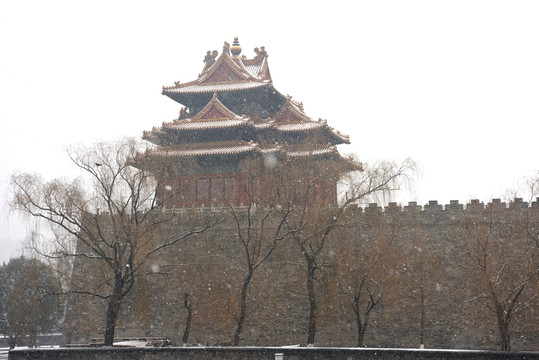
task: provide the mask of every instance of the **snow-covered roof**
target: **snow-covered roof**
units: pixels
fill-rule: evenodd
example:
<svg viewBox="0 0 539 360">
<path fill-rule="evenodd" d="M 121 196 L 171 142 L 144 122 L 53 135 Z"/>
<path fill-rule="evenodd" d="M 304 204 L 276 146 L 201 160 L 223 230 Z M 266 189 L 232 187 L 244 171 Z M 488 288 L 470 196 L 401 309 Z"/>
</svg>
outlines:
<svg viewBox="0 0 539 360">
<path fill-rule="evenodd" d="M 179 87 L 163 87 L 163 93 L 178 94 L 201 93 L 208 93 L 230 91 L 249 90 L 269 86 L 272 84 L 268 81 L 265 80 L 260 82 L 242 81 L 232 81 L 224 83 L 216 83 L 204 84 L 192 83 L 185 86 Z"/>
<path fill-rule="evenodd" d="M 275 124 L 273 125 L 277 130 L 285 132 L 291 132 L 308 130 L 320 128 L 324 127 L 324 124 L 316 122 L 299 122 L 297 123 Z"/>
<path fill-rule="evenodd" d="M 323 146 L 314 144 L 286 145 L 279 144 L 267 145 L 261 144 L 254 142 L 220 142 L 218 143 L 200 143 L 176 145 L 161 147 L 149 151 L 149 156 L 166 157 L 188 157 L 211 156 L 220 156 L 244 154 L 257 152 L 261 154 L 279 153 L 284 156 L 290 157 L 320 156 L 338 152 L 334 145 L 325 145 Z"/>
<path fill-rule="evenodd" d="M 242 119 L 238 120 L 232 120 L 226 119 L 224 120 L 202 121 L 197 122 L 187 121 L 175 122 L 163 124 L 163 128 L 175 130 L 192 130 L 213 129 L 234 127 L 243 125 L 247 124 L 247 121 Z"/>
<path fill-rule="evenodd" d="M 266 57 L 262 57 L 261 61 L 244 61 L 242 62 L 249 73 L 256 77 L 261 78 L 262 78 L 264 66 L 267 66 Z"/>
<path fill-rule="evenodd" d="M 209 156 L 234 155 L 247 153 L 255 151 L 258 146 L 256 143 L 238 142 L 223 142 L 221 143 L 197 143 L 193 144 L 177 145 L 162 147 L 150 151 L 149 156 L 169 157 L 186 157 Z"/>
<path fill-rule="evenodd" d="M 278 92 L 278 101 L 268 96 L 277 92 L 254 91 L 255 96 L 237 97 L 241 100 L 255 98 L 260 95 L 271 104 L 271 111 L 255 112 L 256 106 L 251 108 L 229 101 L 236 98 L 234 94 L 228 95 L 222 93 L 230 91 L 249 90 L 268 87 L 274 90 L 270 77 L 265 47 L 255 49 L 256 56 L 250 59 L 240 56 L 241 49 L 237 37 L 232 47 L 227 42 L 219 56 L 217 51 L 207 51 L 204 69 L 194 81 L 163 88 L 163 93 L 183 104 L 191 111 L 199 111 L 193 115 L 184 110 L 179 119 L 163 123 L 161 127 L 145 132 L 143 138 L 163 147 L 151 151 L 150 155 L 162 157 L 178 157 L 221 156 L 254 153 L 271 154 L 293 158 L 328 155 L 334 153 L 338 154 L 335 144 L 349 143 L 349 137 L 338 132 L 327 125 L 326 121 L 314 120 L 304 112 L 302 103 L 292 100 L 291 96 L 284 96 Z M 232 108 L 243 116 L 239 116 L 220 102 L 219 97 Z M 212 98 L 200 111 L 200 107 L 209 100 L 207 93 L 214 93 Z M 305 144 L 294 144 L 297 139 L 304 139 Z M 220 129 L 233 129 L 228 131 L 215 132 Z M 260 113 L 268 117 L 262 119 Z"/>
<path fill-rule="evenodd" d="M 271 80 L 268 69 L 266 56 L 258 56 L 252 59 L 233 58 L 228 52 L 224 51 L 213 64 L 202 72 L 197 80 L 189 82 L 183 84 L 177 83 L 173 86 L 163 87 L 163 94 L 178 94 L 201 93 L 248 90 L 269 86 L 271 86 Z"/>
<path fill-rule="evenodd" d="M 306 115 L 303 111 L 301 103 L 295 103 L 290 96 L 274 117 L 267 119 L 241 117 L 230 110 L 219 100 L 217 94 L 215 93 L 207 105 L 198 113 L 191 118 L 183 119 L 178 119 L 171 122 L 164 122 L 160 128 L 155 128 L 148 132 L 144 132 L 143 138 L 154 143 L 159 144 L 159 138 L 167 135 L 169 131 L 200 131 L 230 128 L 244 126 L 248 126 L 256 130 L 265 130 L 272 129 L 281 132 L 302 132 L 320 129 L 324 129 L 339 143 L 349 143 L 349 137 L 341 134 L 329 127 L 325 121 L 315 121 Z"/>
<path fill-rule="evenodd" d="M 287 156 L 292 157 L 300 157 L 313 156 L 317 156 L 324 155 L 332 153 L 337 152 L 336 148 L 332 146 L 332 147 L 323 148 L 319 148 L 311 150 L 293 151 L 289 151 L 287 152 Z"/>
</svg>

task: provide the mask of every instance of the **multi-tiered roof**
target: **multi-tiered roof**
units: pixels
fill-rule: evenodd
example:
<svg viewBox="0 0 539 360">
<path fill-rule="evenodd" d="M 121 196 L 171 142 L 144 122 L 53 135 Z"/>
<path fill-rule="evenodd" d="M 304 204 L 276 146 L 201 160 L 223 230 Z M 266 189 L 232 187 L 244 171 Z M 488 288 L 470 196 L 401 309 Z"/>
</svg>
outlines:
<svg viewBox="0 0 539 360">
<path fill-rule="evenodd" d="M 176 82 L 173 86 L 163 87 L 163 94 L 185 106 L 178 118 L 144 133 L 143 138 L 158 146 L 147 154 L 148 158 L 171 164 L 175 171 L 183 174 L 194 172 L 205 174 L 234 173 L 238 171 L 238 162 L 248 156 L 264 156 L 269 154 L 280 159 L 330 159 L 341 162 L 351 170 L 355 168 L 339 155 L 335 145 L 349 143 L 349 138 L 328 126 L 324 120 L 314 120 L 305 114 L 302 104 L 293 100 L 290 96 L 284 96 L 274 88 L 268 65 L 268 55 L 263 47 L 255 49 L 255 57 L 251 59 L 241 56 L 241 48 L 236 37 L 232 47 L 226 42 L 220 57 L 215 50 L 206 54 L 203 71 L 196 80 L 185 83 Z M 185 166 L 186 160 L 197 165 L 196 169 Z"/>
</svg>

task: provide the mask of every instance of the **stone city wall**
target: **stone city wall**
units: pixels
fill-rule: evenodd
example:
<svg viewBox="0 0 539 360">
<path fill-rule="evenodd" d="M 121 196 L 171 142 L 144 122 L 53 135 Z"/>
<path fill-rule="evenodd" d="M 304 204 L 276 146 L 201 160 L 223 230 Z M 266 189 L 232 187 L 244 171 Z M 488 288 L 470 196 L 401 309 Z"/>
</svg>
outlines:
<svg viewBox="0 0 539 360">
<path fill-rule="evenodd" d="M 486 205 L 477 201 L 464 205 L 454 201 L 444 207 L 433 200 L 423 207 L 414 202 L 402 207 L 391 202 L 385 209 L 373 204 L 364 208 L 354 207 L 346 214 L 346 225 L 335 230 L 320 259 L 325 265 L 316 286 L 318 305 L 318 325 L 315 345 L 321 346 L 356 346 L 357 330 L 344 263 L 360 256 L 383 237 L 392 241 L 398 252 L 391 262 L 401 264 L 392 276 L 397 279 L 371 314 L 364 344 L 370 347 L 418 348 L 422 337 L 425 348 L 499 349 L 499 342 L 495 318 L 482 306 L 472 301 L 479 278 L 471 276 L 463 262 L 464 253 L 458 236 L 465 222 L 473 218 L 486 224 L 493 209 L 509 222 L 525 219 L 538 219 L 539 203 L 528 204 L 518 199 L 508 204 L 496 200 Z M 187 314 L 183 299 L 188 292 L 193 311 L 188 344 L 229 345 L 234 334 L 241 283 L 246 270 L 243 251 L 237 238 L 237 228 L 229 218 L 217 227 L 169 248 L 147 266 L 156 273 L 139 279 L 129 300 L 123 305 L 117 328 L 117 337 L 167 337 L 175 345 L 181 345 Z M 255 274 L 248 295 L 248 312 L 240 345 L 269 346 L 306 344 L 309 309 L 306 287 L 305 260 L 296 243 L 285 239 Z M 84 344 L 103 337 L 105 305 L 97 299 L 78 296 L 70 299 L 64 329 L 65 343 Z M 537 306 L 529 306 L 513 320 L 512 337 L 513 350 L 539 350 L 539 330 Z M 76 263 L 75 274 L 91 282 L 92 262 Z M 522 248 L 524 239 L 513 236 L 508 241 L 514 249 Z M 198 215 L 194 211 L 183 210 L 179 220 Z M 529 287 L 536 292 L 539 288 L 536 281 Z M 199 214 L 207 214 L 213 209 L 203 209 Z M 182 227 L 182 221 L 173 225 Z"/>
</svg>

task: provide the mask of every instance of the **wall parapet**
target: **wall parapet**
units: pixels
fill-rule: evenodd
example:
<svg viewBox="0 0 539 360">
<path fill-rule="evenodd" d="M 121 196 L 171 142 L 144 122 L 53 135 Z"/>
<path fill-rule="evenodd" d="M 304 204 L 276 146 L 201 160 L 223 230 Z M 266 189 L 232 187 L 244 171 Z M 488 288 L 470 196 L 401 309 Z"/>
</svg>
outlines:
<svg viewBox="0 0 539 360">
<path fill-rule="evenodd" d="M 486 204 L 477 199 L 473 199 L 467 203 L 461 203 L 457 200 L 452 200 L 447 204 L 444 205 L 435 200 L 431 200 L 427 203 L 423 205 L 419 205 L 417 201 L 411 201 L 404 205 L 399 204 L 395 202 L 389 202 L 386 206 L 382 206 L 377 203 L 370 203 L 364 206 L 357 205 L 351 205 L 352 210 L 362 213 L 373 213 L 377 212 L 394 213 L 406 213 L 410 214 L 429 213 L 453 211 L 473 211 L 493 209 L 525 209 L 532 208 L 539 209 L 539 196 L 536 200 L 530 203 L 526 202 L 521 198 L 515 198 L 509 202 L 502 202 L 501 199 L 493 199 Z"/>
</svg>

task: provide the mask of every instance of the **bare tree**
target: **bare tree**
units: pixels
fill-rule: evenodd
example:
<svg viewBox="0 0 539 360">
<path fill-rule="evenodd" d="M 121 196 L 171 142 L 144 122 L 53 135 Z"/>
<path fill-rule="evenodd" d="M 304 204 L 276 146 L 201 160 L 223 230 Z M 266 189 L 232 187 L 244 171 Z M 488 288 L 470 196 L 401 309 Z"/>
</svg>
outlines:
<svg viewBox="0 0 539 360">
<path fill-rule="evenodd" d="M 373 310 L 393 292 L 401 279 L 398 275 L 403 273 L 403 269 L 406 262 L 404 249 L 399 240 L 401 226 L 398 222 L 387 219 L 386 214 L 381 212 L 379 208 L 367 208 L 366 224 L 348 224 L 349 230 L 342 240 L 343 245 L 340 249 L 340 257 L 339 278 L 340 288 L 343 294 L 348 301 L 354 314 L 357 327 L 357 346 L 361 347 L 365 346 L 364 338 L 370 323 L 370 316 Z"/>
<path fill-rule="evenodd" d="M 539 275 L 539 267 L 538 263 L 539 249 L 533 246 L 526 238 L 526 234 L 522 231 L 518 217 L 522 211 L 530 211 L 527 207 L 519 209 L 506 209 L 504 204 L 493 205 L 487 209 L 468 209 L 463 217 L 462 223 L 452 236 L 460 242 L 464 258 L 462 264 L 465 268 L 471 281 L 470 288 L 474 297 L 468 301 L 483 305 L 493 316 L 497 325 L 501 350 L 506 351 L 511 350 L 511 331 L 514 320 L 533 304 L 537 295 L 533 289 Z M 521 205 L 513 203 L 513 207 Z"/>
<path fill-rule="evenodd" d="M 233 302 L 237 305 L 235 309 L 228 309 L 232 315 L 236 324 L 236 328 L 233 339 L 233 345 L 239 345 L 248 309 L 248 291 L 255 272 L 270 256 L 281 241 L 298 231 L 297 229 L 291 229 L 286 226 L 288 220 L 294 213 L 298 206 L 289 204 L 283 205 L 283 193 L 286 189 L 283 185 L 288 172 L 282 166 L 267 168 L 257 160 L 248 160 L 243 163 L 246 179 L 243 189 L 246 200 L 246 205 L 240 207 L 229 204 L 228 206 L 230 215 L 236 228 L 236 239 L 239 243 L 243 256 L 243 262 L 245 269 L 238 302 Z"/>
<path fill-rule="evenodd" d="M 150 273 L 147 263 L 155 254 L 189 237 L 203 232 L 219 222 L 218 217 L 201 219 L 196 225 L 179 226 L 184 224 L 174 211 L 163 211 L 162 205 L 168 198 L 158 200 L 156 196 L 156 180 L 161 175 L 154 170 L 150 173 L 141 166 L 145 155 L 140 142 L 130 139 L 115 143 L 98 143 L 91 147 L 75 147 L 68 150 L 70 159 L 89 181 L 91 186 L 86 187 L 81 179 L 72 181 L 62 180 L 43 181 L 39 176 L 31 174 L 20 174 L 11 176 L 12 197 L 11 208 L 28 214 L 49 224 L 57 236 L 54 245 L 46 251 L 41 251 L 41 255 L 57 259 L 75 259 L 82 262 L 90 262 L 100 277 L 96 284 L 88 280 L 74 282 L 66 292 L 73 294 L 83 294 L 102 299 L 107 304 L 104 335 L 106 347 L 113 344 L 116 324 L 121 304 L 132 289 L 137 277 Z"/>
<path fill-rule="evenodd" d="M 406 246 L 402 246 L 401 258 L 404 260 L 405 268 L 399 276 L 400 288 L 403 294 L 400 296 L 401 303 L 397 306 L 405 306 L 411 310 L 411 314 L 417 322 L 419 329 L 418 334 L 420 347 L 424 347 L 426 338 L 428 324 L 427 311 L 429 304 L 436 293 L 437 283 L 439 284 L 442 271 L 441 265 L 442 261 L 427 240 L 427 236 L 422 226 L 417 223 L 410 222 L 407 224 L 411 229 L 409 235 L 412 241 Z"/>
<path fill-rule="evenodd" d="M 525 212 L 525 216 L 522 222 L 526 234 L 529 240 L 533 242 L 539 250 L 539 172 L 534 176 L 530 176 L 525 178 L 525 191 L 532 205 L 529 211 Z"/>
<path fill-rule="evenodd" d="M 508 201 L 515 199 L 523 199 L 531 204 L 532 211 L 525 212 L 521 218 L 521 225 L 524 229 L 530 241 L 534 242 L 537 247 L 539 247 L 539 171 L 534 175 L 522 177 L 516 181 L 516 186 L 513 188 L 506 191 L 504 198 Z"/>
<path fill-rule="evenodd" d="M 336 165 L 333 169 L 327 165 L 320 169 L 316 169 L 311 173 L 299 178 L 303 187 L 295 187 L 302 190 L 303 198 L 307 198 L 311 188 L 319 181 L 336 181 L 340 179 L 344 190 L 340 200 L 336 205 L 328 207 L 324 202 L 306 202 L 288 222 L 292 229 L 302 229 L 298 232 L 295 232 L 293 237 L 305 260 L 306 285 L 309 303 L 309 322 L 307 344 L 314 344 L 316 335 L 318 310 L 316 295 L 316 284 L 324 277 L 328 264 L 325 251 L 334 229 L 344 226 L 347 222 L 346 211 L 349 206 L 367 201 L 376 196 L 384 194 L 388 196 L 398 190 L 402 189 L 411 178 L 415 169 L 415 163 L 408 158 L 403 163 L 383 162 L 365 165 L 362 171 L 356 171 L 347 174 L 341 179 L 343 173 Z M 356 168 L 360 168 L 361 164 L 356 161 Z"/>
</svg>

